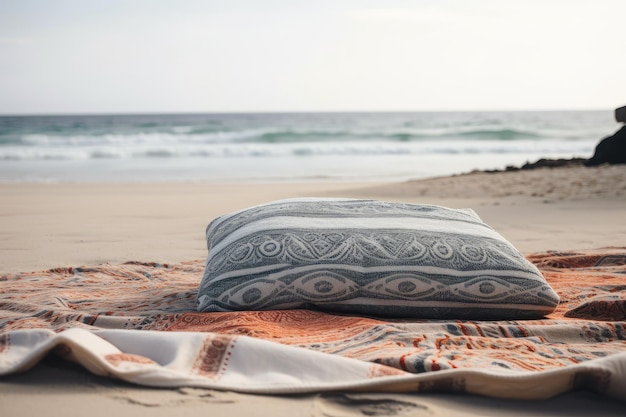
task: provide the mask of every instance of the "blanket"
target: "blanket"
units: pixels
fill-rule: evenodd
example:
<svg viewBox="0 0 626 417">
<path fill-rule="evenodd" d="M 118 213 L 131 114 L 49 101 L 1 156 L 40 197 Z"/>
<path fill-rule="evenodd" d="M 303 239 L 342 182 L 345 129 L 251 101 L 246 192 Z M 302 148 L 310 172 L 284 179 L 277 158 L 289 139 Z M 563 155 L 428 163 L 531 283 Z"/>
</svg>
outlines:
<svg viewBox="0 0 626 417">
<path fill-rule="evenodd" d="M 333 391 L 464 392 L 500 398 L 543 399 L 576 389 L 587 389 L 625 401 L 626 395 L 626 248 L 605 248 L 585 251 L 535 253 L 526 257 L 537 266 L 562 299 L 556 312 L 540 320 L 494 321 L 412 320 L 329 314 L 310 310 L 261 311 L 196 313 L 195 300 L 204 265 L 201 260 L 172 264 L 132 262 L 126 264 L 63 268 L 0 277 L 0 376 L 28 370 L 49 353 L 79 363 L 91 372 L 142 385 L 160 387 L 189 386 L 263 394 Z"/>
</svg>

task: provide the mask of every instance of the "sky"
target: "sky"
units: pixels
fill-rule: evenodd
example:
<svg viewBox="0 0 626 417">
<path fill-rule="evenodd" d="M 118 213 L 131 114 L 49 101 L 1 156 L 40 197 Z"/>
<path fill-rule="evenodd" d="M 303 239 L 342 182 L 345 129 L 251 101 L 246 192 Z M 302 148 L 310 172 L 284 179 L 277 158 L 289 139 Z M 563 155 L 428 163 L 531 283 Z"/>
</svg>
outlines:
<svg viewBox="0 0 626 417">
<path fill-rule="evenodd" d="M 613 109 L 626 104 L 626 1 L 620 0 L 263 0 L 0 0 L 0 114 L 152 113 L 207 112 L 342 111 L 385 111 Z"/>
</svg>

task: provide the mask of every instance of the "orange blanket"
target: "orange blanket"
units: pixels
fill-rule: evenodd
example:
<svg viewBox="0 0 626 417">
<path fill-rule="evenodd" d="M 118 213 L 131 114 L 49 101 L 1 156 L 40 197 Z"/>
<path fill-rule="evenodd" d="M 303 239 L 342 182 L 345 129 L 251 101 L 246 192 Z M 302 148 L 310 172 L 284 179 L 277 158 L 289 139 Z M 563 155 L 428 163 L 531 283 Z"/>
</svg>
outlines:
<svg viewBox="0 0 626 417">
<path fill-rule="evenodd" d="M 253 312 L 195 313 L 195 297 L 204 262 L 196 261 L 172 265 L 132 262 L 124 265 L 68 268 L 0 277 L 0 354 L 4 351 L 2 334 L 19 329 L 49 329 L 58 333 L 69 328 L 149 330 L 217 333 L 225 336 L 244 335 L 382 365 L 377 372 L 395 374 L 431 372 L 449 369 L 497 369 L 519 371 L 546 371 L 626 352 L 626 248 L 606 248 L 581 252 L 551 252 L 528 255 L 528 259 L 537 265 L 561 298 L 561 304 L 554 313 L 542 320 L 512 321 L 475 321 L 395 320 L 340 315 L 304 310 Z M 611 375 L 600 371 L 581 372 L 572 379 L 571 388 L 585 387 L 604 393 Z M 429 389 L 463 391 L 463 381 L 452 378 Z"/>
</svg>

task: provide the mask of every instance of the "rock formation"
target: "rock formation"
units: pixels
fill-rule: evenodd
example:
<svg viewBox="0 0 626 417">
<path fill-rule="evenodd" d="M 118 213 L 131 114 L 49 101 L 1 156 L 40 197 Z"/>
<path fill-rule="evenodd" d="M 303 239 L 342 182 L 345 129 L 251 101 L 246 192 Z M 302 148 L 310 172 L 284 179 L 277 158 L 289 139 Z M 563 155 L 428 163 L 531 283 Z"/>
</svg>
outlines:
<svg viewBox="0 0 626 417">
<path fill-rule="evenodd" d="M 615 134 L 606 138 L 602 139 L 595 149 L 593 157 L 584 162 L 586 166 L 596 166 L 604 163 L 615 164 L 626 164 L 626 126 L 622 126 Z M 626 123 L 626 106 L 615 110 L 615 117 L 618 122 Z"/>
</svg>

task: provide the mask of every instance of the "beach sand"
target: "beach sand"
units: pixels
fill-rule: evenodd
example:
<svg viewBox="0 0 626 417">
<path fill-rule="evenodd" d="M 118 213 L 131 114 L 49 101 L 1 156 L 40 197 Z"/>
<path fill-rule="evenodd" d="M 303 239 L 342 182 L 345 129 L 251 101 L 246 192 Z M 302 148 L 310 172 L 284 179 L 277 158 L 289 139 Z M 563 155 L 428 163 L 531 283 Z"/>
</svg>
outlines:
<svg viewBox="0 0 626 417">
<path fill-rule="evenodd" d="M 397 183 L 373 184 L 352 183 L 196 184 L 185 183 L 155 184 L 0 184 L 0 274 L 33 271 L 63 266 L 75 266 L 105 263 L 117 264 L 129 261 L 149 261 L 172 263 L 206 257 L 205 229 L 210 220 L 225 213 L 281 198 L 312 196 L 368 198 L 474 209 L 482 219 L 509 240 L 523 253 L 556 250 L 582 249 L 626 244 L 626 223 L 623 218 L 626 199 L 626 165 L 595 168 L 575 167 L 494 173 L 478 173 Z"/>
<path fill-rule="evenodd" d="M 626 246 L 626 165 L 589 168 L 580 166 L 495 173 L 479 173 L 398 183 L 372 184 L 352 183 L 188 184 L 0 184 L 0 275 L 62 267 L 133 261 L 151 261 L 170 263 L 205 258 L 204 230 L 209 221 L 224 213 L 280 198 L 311 196 L 368 198 L 472 208 L 489 224 L 524 253 L 552 250 L 561 251 L 612 246 Z M 492 415 L 623 415 L 623 404 L 586 392 L 572 393 L 547 401 L 528 402 L 497 400 L 463 395 L 333 394 L 294 396 L 258 396 L 193 389 L 161 390 L 136 387 L 92 375 L 72 365 L 49 357 L 30 372 L 0 379 L 0 415 L 80 415 L 88 413 L 93 416 L 170 415 L 270 415 L 274 416 L 423 415 L 487 416 Z"/>
</svg>

